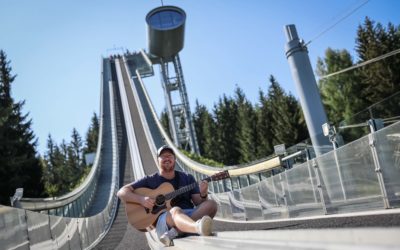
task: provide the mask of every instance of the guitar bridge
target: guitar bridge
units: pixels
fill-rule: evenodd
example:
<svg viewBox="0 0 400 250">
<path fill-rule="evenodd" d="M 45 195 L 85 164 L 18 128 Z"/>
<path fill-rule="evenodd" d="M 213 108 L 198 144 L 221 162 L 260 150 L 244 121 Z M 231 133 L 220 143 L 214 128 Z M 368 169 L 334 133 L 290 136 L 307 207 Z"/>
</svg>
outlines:
<svg viewBox="0 0 400 250">
<path fill-rule="evenodd" d="M 166 204 L 165 203 L 161 206 L 159 206 L 153 207 L 153 208 L 151 212 L 152 214 L 156 214 L 160 211 L 166 208 Z"/>
</svg>

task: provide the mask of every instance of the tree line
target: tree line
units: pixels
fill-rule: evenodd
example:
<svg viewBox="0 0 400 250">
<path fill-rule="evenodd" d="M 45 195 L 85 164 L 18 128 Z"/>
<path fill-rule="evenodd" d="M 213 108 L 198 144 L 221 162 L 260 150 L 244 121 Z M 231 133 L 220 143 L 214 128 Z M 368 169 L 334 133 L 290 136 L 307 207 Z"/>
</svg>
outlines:
<svg viewBox="0 0 400 250">
<path fill-rule="evenodd" d="M 9 197 L 13 195 L 16 188 L 23 187 L 25 197 L 59 196 L 74 188 L 89 169 L 85 162 L 84 155 L 89 152 L 95 152 L 98 135 L 98 116 L 94 114 L 84 141 L 74 128 L 69 142 L 63 141 L 58 145 L 49 134 L 47 142 L 47 150 L 43 157 L 36 152 L 37 140 L 31 128 L 32 120 L 21 111 L 25 101 L 16 102 L 11 96 L 11 88 L 16 76 L 11 73 L 12 69 L 4 51 L 0 50 L 0 204 L 9 204 Z M 257 103 L 254 104 L 248 100 L 240 87 L 236 87 L 233 97 L 223 94 L 211 111 L 197 101 L 193 115 L 193 119 L 200 149 L 202 156 L 229 165 L 245 163 L 271 155 L 274 145 L 285 143 L 286 147 L 295 144 L 309 137 L 298 100 L 291 94 L 284 91 L 272 74 L 269 78 L 267 91 L 259 90 Z M 318 83 L 329 121 L 338 124 L 343 120 L 351 122 L 354 115 L 360 111 L 400 90 L 400 58 L 398 54 L 348 72 L 320 80 Z M 390 23 L 385 27 L 367 17 L 357 29 L 355 49 L 358 57 L 354 60 L 347 50 L 327 48 L 324 58 L 318 58 L 317 75 L 326 75 L 374 58 L 400 48 L 400 27 Z M 381 112 L 388 116 L 399 115 L 398 101 L 384 107 Z M 168 120 L 163 112 L 161 119 L 164 126 L 168 129 Z"/>
<path fill-rule="evenodd" d="M 212 112 L 208 111 L 206 107 L 197 101 L 193 115 L 193 120 L 201 155 L 227 165 L 231 165 L 245 163 L 268 156 L 274 151 L 274 146 L 283 143 L 286 145 L 292 145 L 307 138 L 308 134 L 299 104 L 294 96 L 285 92 L 272 74 L 269 79 L 270 85 L 266 94 L 260 89 L 259 94 L 258 103 L 254 105 L 247 99 L 241 88 L 237 87 L 234 91 L 234 97 L 229 97 L 224 94 L 214 106 Z"/>
<path fill-rule="evenodd" d="M 71 140 L 68 144 L 64 139 L 58 146 L 49 134 L 47 141 L 47 150 L 42 160 L 43 172 L 42 178 L 46 195 L 52 197 L 61 195 L 73 190 L 75 188 L 81 183 L 91 170 L 91 165 L 86 162 L 85 155 L 96 152 L 99 127 L 99 121 L 96 113 L 94 113 L 91 120 L 91 124 L 86 134 L 85 142 L 83 141 L 77 130 L 74 128 L 71 135 Z"/>
</svg>

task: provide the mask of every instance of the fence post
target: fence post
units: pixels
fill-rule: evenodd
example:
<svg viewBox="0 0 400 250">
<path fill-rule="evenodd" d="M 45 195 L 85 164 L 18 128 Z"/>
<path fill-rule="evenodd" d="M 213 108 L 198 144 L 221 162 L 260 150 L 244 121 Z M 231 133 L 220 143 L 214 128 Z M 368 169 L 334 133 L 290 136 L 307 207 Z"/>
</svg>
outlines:
<svg viewBox="0 0 400 250">
<path fill-rule="evenodd" d="M 317 181 L 317 184 L 318 190 L 320 194 L 321 199 L 321 203 L 324 213 L 324 214 L 328 214 L 328 213 L 325 202 L 324 194 L 322 188 L 323 188 L 322 185 L 321 176 L 320 178 L 318 166 L 316 159 L 315 158 L 311 160 L 311 164 L 314 168 Z"/>
<path fill-rule="evenodd" d="M 311 167 L 311 160 L 310 153 L 308 148 L 305 149 L 305 150 L 307 161 L 307 166 L 309 175 L 312 188 L 313 192 L 313 194 L 315 202 L 316 203 L 318 202 L 316 194 L 316 192 L 312 176 Z"/>
<path fill-rule="evenodd" d="M 386 189 L 383 176 L 381 167 L 378 154 L 375 145 L 376 140 L 375 139 L 375 133 L 379 128 L 380 127 L 376 126 L 376 122 L 374 119 L 370 119 L 368 122 L 371 132 L 368 136 L 369 140 L 369 146 L 370 146 L 373 159 L 375 168 L 375 171 L 377 175 L 378 181 L 382 195 L 383 200 L 384 204 L 384 208 L 391 208 Z"/>
</svg>

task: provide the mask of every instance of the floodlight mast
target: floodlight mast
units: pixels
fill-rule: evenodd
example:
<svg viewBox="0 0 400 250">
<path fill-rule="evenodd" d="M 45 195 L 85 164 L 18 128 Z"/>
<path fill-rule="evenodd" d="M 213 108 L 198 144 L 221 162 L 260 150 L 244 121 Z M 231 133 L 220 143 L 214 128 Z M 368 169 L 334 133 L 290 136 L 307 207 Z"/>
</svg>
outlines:
<svg viewBox="0 0 400 250">
<path fill-rule="evenodd" d="M 189 150 L 193 153 L 200 154 L 191 113 L 183 74 L 182 67 L 178 53 L 183 49 L 184 39 L 184 30 L 186 15 L 182 9 L 174 6 L 162 6 L 154 9 L 149 12 L 146 17 L 148 32 L 148 46 L 150 55 L 153 63 L 160 64 L 161 78 L 165 98 L 167 107 L 171 135 L 173 140 L 176 145 L 184 149 Z M 180 95 L 173 95 L 177 91 Z"/>
<path fill-rule="evenodd" d="M 302 40 L 298 36 L 295 25 L 286 25 L 285 30 L 287 40 L 286 47 L 285 45 L 287 59 L 289 63 L 293 78 L 295 82 L 301 105 L 305 118 L 310 137 L 316 154 L 318 156 L 332 149 L 329 140 L 323 135 L 322 126 L 323 124 L 327 123 L 327 118 L 320 96 L 319 91 L 311 65 L 308 55 L 308 51 L 306 46 Z"/>
</svg>

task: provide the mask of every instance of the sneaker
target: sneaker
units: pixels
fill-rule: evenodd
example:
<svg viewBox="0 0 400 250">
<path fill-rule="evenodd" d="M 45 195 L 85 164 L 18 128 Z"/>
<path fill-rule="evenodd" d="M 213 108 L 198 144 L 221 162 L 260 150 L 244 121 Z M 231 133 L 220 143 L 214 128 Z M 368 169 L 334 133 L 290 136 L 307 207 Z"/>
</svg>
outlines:
<svg viewBox="0 0 400 250">
<path fill-rule="evenodd" d="M 178 232 L 175 228 L 171 228 L 170 230 L 166 232 L 160 237 L 160 241 L 166 246 L 170 246 L 172 242 L 173 239 L 177 237 L 179 233 Z"/>
<path fill-rule="evenodd" d="M 204 216 L 196 222 L 196 225 L 197 233 L 202 236 L 208 236 L 212 235 L 212 226 L 213 221 L 211 217 L 207 216 Z"/>
</svg>

